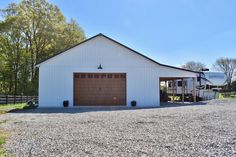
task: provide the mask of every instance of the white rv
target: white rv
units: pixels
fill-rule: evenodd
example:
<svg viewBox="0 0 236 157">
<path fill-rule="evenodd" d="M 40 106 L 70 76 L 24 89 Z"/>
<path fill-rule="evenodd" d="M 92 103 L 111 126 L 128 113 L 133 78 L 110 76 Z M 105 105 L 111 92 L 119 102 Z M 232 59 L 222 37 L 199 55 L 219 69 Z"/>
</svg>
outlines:
<svg viewBox="0 0 236 157">
<path fill-rule="evenodd" d="M 203 100 L 207 100 L 212 99 L 217 97 L 217 91 L 221 90 L 222 88 L 226 83 L 227 78 L 225 74 L 222 72 L 218 72 L 202 71 L 195 83 L 196 92 L 197 96 L 201 97 Z M 171 95 L 174 93 L 176 95 L 182 95 L 182 80 L 176 80 L 174 81 L 168 81 L 166 85 L 167 87 L 167 92 L 170 96 Z M 193 90 L 193 79 L 189 78 L 184 80 L 184 93 L 185 95 L 189 95 L 192 94 Z"/>
<path fill-rule="evenodd" d="M 209 85 L 207 86 L 211 87 L 213 86 L 216 87 L 221 87 L 225 85 L 227 80 L 227 79 L 226 75 L 222 72 L 214 72 L 207 71 L 203 72 L 203 78 L 204 78 L 206 79 L 202 81 L 205 83 L 205 86 Z"/>
</svg>

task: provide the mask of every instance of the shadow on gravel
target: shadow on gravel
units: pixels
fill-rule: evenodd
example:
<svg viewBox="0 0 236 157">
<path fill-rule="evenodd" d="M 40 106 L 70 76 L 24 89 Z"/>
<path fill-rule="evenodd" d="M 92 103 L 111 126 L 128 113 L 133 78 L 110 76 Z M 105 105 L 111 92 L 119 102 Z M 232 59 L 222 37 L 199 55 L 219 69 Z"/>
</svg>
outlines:
<svg viewBox="0 0 236 157">
<path fill-rule="evenodd" d="M 92 112 L 109 111 L 115 111 L 132 110 L 139 110 L 144 109 L 146 110 L 151 109 L 166 108 L 170 108 L 188 106 L 194 106 L 205 105 L 208 103 L 206 102 L 199 102 L 195 103 L 162 103 L 161 106 L 155 107 L 114 107 L 116 106 L 108 107 L 76 107 L 62 108 L 64 107 L 58 108 L 41 108 L 33 109 L 23 110 L 12 112 L 13 113 L 24 113 L 22 114 L 29 113 L 50 113 L 70 113 L 72 114 L 77 113 Z"/>
</svg>

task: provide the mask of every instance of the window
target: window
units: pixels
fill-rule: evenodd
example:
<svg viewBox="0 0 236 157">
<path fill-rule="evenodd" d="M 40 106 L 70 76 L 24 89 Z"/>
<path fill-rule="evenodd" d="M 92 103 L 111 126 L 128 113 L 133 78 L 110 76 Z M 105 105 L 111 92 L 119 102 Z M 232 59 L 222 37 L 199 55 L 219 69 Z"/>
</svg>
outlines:
<svg viewBox="0 0 236 157">
<path fill-rule="evenodd" d="M 75 78 L 79 78 L 80 75 L 78 74 L 74 74 L 74 75 Z"/>
<path fill-rule="evenodd" d="M 126 78 L 126 74 L 122 74 L 121 73 L 120 78 Z"/>
<path fill-rule="evenodd" d="M 178 87 L 182 87 L 182 81 L 178 81 Z"/>
<path fill-rule="evenodd" d="M 88 78 L 93 78 L 93 74 L 88 74 Z"/>
<path fill-rule="evenodd" d="M 99 74 L 94 74 L 94 78 L 99 78 Z"/>
<path fill-rule="evenodd" d="M 106 74 L 102 74 L 101 77 L 102 78 L 106 78 Z"/>
<path fill-rule="evenodd" d="M 115 78 L 119 78 L 119 74 L 115 74 L 114 76 Z"/>
<path fill-rule="evenodd" d="M 168 87 L 172 87 L 172 83 L 170 82 L 168 82 Z"/>
<path fill-rule="evenodd" d="M 82 74 L 81 73 L 80 78 L 86 78 L 86 74 Z"/>
<path fill-rule="evenodd" d="M 112 74 L 108 74 L 108 78 L 112 78 Z"/>
</svg>

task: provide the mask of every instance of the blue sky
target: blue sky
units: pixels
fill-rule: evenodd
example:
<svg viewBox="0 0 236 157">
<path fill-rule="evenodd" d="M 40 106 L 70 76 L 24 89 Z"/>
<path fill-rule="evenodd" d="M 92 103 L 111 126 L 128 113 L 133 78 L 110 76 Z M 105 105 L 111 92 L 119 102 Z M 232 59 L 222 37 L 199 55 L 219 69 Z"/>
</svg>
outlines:
<svg viewBox="0 0 236 157">
<path fill-rule="evenodd" d="M 85 32 L 87 37 L 102 33 L 152 58 L 161 63 L 177 66 L 181 65 L 188 61 L 199 61 L 205 63 L 210 69 L 216 59 L 220 57 L 236 57 L 236 0 L 120 0 L 118 1 L 108 0 L 48 0 L 53 4 L 58 5 L 64 15 L 69 19 L 71 18 L 76 19 Z M 13 0 L 5 0 L 0 2 L 0 8 L 4 8 L 9 3 Z"/>
</svg>

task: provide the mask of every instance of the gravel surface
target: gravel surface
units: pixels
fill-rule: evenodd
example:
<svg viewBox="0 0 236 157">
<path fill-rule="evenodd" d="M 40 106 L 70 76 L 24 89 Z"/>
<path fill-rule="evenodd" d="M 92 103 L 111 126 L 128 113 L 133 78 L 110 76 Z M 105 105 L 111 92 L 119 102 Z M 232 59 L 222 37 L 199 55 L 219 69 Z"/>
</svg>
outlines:
<svg viewBox="0 0 236 157">
<path fill-rule="evenodd" d="M 0 128 L 10 130 L 12 134 L 5 147 L 9 153 L 15 156 L 109 156 L 201 156 L 236 156 L 236 100 L 214 100 L 205 105 L 199 105 L 155 108 L 149 109 L 128 110 L 89 112 L 71 112 L 61 113 L 65 110 L 57 110 L 58 113 L 48 112 L 40 113 L 44 110 L 33 111 L 36 113 L 11 113 L 0 116 L 0 121 L 8 120 L 4 123 L 0 124 Z"/>
</svg>

